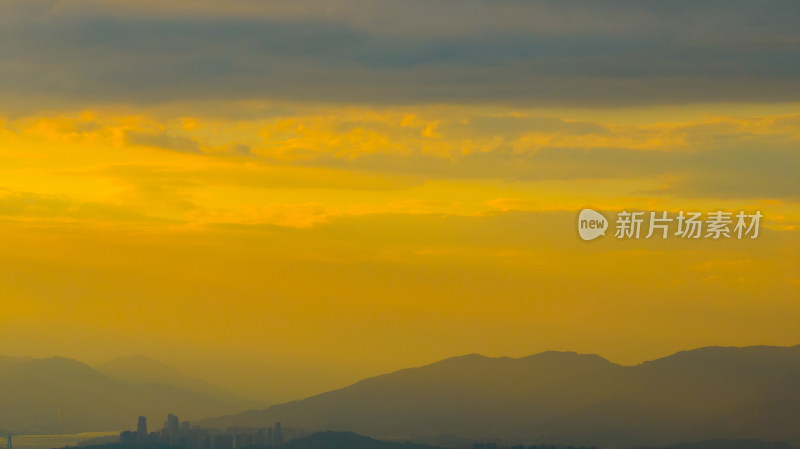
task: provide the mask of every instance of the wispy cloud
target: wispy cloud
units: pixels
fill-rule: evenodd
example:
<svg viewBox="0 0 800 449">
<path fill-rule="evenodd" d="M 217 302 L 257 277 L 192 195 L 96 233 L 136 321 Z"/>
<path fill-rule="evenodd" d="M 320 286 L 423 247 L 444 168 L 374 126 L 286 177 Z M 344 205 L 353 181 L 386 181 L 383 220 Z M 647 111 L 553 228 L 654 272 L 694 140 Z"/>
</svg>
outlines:
<svg viewBox="0 0 800 449">
<path fill-rule="evenodd" d="M 150 133 L 134 131 L 127 131 L 125 134 L 125 142 L 131 145 L 144 146 L 166 149 L 181 152 L 201 154 L 199 143 L 192 139 L 180 136 L 171 135 L 163 132 L 159 133 Z"/>
</svg>

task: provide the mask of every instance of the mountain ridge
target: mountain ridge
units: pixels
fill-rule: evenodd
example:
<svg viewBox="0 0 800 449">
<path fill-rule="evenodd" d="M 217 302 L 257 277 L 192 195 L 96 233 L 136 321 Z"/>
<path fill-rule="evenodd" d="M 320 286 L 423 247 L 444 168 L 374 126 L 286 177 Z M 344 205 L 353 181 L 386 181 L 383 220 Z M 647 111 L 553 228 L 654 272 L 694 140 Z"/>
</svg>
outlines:
<svg viewBox="0 0 800 449">
<path fill-rule="evenodd" d="M 139 354 L 115 358 L 95 366 L 95 370 L 119 382 L 135 384 L 160 384 L 169 385 L 197 392 L 241 407 L 253 407 L 258 405 L 257 401 L 252 401 L 205 380 L 187 375 L 158 360 Z"/>
<path fill-rule="evenodd" d="M 364 379 L 351 385 L 300 400 L 198 422 L 206 426 L 257 425 L 280 421 L 311 430 L 346 430 L 376 438 L 403 438 L 424 440 L 444 433 L 472 439 L 501 437 L 513 440 L 559 441 L 572 444 L 657 445 L 717 438 L 754 438 L 800 442 L 800 433 L 789 421 L 800 417 L 800 347 L 796 346 L 708 347 L 679 352 L 635 365 L 622 366 L 595 355 L 553 350 L 517 358 L 468 354 Z"/>
<path fill-rule="evenodd" d="M 193 419 L 234 412 L 237 408 L 224 401 L 177 386 L 161 384 L 130 384 L 116 381 L 82 362 L 68 358 L 56 356 L 38 359 L 34 358 L 5 358 L 6 363 L 0 363 L 0 396 L 3 400 L 0 409 L 0 433 L 69 433 L 117 430 L 130 427 L 139 415 L 148 415 L 155 418 L 172 412 Z"/>
</svg>

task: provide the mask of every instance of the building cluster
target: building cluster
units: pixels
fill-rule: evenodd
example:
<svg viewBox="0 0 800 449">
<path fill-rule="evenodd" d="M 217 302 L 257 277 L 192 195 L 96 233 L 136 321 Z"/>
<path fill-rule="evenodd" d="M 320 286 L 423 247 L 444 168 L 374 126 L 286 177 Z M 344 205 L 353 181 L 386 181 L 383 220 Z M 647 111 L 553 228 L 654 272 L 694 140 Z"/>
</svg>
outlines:
<svg viewBox="0 0 800 449">
<path fill-rule="evenodd" d="M 120 433 L 120 442 L 124 444 L 143 446 L 164 445 L 180 447 L 190 449 L 238 449 L 253 446 L 278 446 L 285 441 L 304 436 L 302 432 L 296 429 L 282 428 L 280 422 L 276 422 L 273 427 L 229 427 L 224 430 L 196 427 L 192 427 L 190 421 L 180 421 L 176 415 L 169 414 L 161 430 L 147 432 L 147 418 L 140 415 L 136 431 L 127 430 Z"/>
</svg>

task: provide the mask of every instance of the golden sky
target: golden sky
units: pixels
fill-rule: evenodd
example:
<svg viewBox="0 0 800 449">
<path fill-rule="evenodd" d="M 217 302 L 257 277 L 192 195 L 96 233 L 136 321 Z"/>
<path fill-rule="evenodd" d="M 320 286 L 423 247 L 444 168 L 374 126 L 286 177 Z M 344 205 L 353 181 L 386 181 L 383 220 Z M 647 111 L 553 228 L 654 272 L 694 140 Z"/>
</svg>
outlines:
<svg viewBox="0 0 800 449">
<path fill-rule="evenodd" d="M 532 35 L 513 3 L 487 9 L 488 18 L 470 29 L 455 19 L 438 23 L 417 20 L 422 13 L 387 4 L 356 13 L 357 2 L 340 1 L 340 8 L 321 14 L 310 0 L 264 9 L 240 0 L 221 10 L 206 1 L 194 5 L 120 2 L 106 11 L 93 2 L 34 2 L 4 5 L 15 25 L 6 32 L 28 40 L 1 40 L 10 57 L 1 62 L 0 161 L 0 354 L 68 357 L 95 363 L 139 352 L 266 401 L 293 399 L 373 375 L 465 353 L 518 356 L 554 349 L 598 353 L 618 363 L 633 363 L 704 345 L 796 344 L 800 342 L 800 184 L 800 105 L 794 66 L 774 56 L 794 43 L 791 29 L 755 30 L 732 56 L 730 29 L 690 29 L 642 73 L 631 62 L 662 42 L 653 27 L 669 35 L 672 12 L 632 10 L 621 0 L 575 34 L 577 18 L 551 5 L 550 17 Z M 580 240 L 576 233 L 576 214 L 585 207 L 606 211 L 609 219 L 619 210 L 762 211 L 764 219 L 758 240 Z M 585 47 L 615 62 L 617 69 L 592 77 L 582 72 L 596 63 Z M 645 36 L 640 47 L 609 24 L 630 22 L 630 15 L 651 27 L 630 26 L 628 32 Z M 450 1 L 431 2 L 429 14 L 444 16 Z M 753 56 L 749 43 L 771 47 L 767 56 Z M 698 51 L 710 66 L 694 67 Z M 723 73 L 733 60 L 744 69 Z"/>
</svg>

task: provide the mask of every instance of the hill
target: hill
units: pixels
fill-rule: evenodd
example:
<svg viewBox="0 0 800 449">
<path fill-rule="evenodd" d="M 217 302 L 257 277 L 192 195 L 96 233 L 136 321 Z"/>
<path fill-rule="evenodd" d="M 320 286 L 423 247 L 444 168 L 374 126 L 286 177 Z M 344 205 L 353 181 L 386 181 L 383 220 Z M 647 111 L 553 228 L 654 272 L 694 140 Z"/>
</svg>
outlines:
<svg viewBox="0 0 800 449">
<path fill-rule="evenodd" d="M 791 445 L 785 442 L 770 442 L 758 440 L 711 440 L 696 442 L 688 442 L 671 445 L 668 449 L 792 449 Z M 638 447 L 630 449 L 654 449 L 646 447 Z"/>
<path fill-rule="evenodd" d="M 168 412 L 176 413 L 183 418 L 193 419 L 234 412 L 237 408 L 221 400 L 186 389 L 160 384 L 132 384 L 117 382 L 79 361 L 58 357 L 42 359 L 18 359 L 0 364 L 0 397 L 2 401 L 0 408 L 0 433 L 63 433 L 117 430 L 133 427 L 139 414 L 155 418 L 165 417 Z"/>
<path fill-rule="evenodd" d="M 193 391 L 233 404 L 252 407 L 256 405 L 254 402 L 233 393 L 206 381 L 186 375 L 159 361 L 142 355 L 135 355 L 111 360 L 95 367 L 97 371 L 119 382 L 135 384 L 163 384 Z"/>
<path fill-rule="evenodd" d="M 579 445 L 606 445 L 610 446 L 661 445 L 720 438 L 800 441 L 800 352 L 800 346 L 791 347 L 703 348 L 628 367 L 617 365 L 595 355 L 549 352 L 516 359 L 467 355 L 364 380 L 353 385 L 302 400 L 204 421 L 199 424 L 217 427 L 259 425 L 282 421 L 301 428 L 347 430 L 377 438 L 427 440 L 445 434 L 473 440 L 500 438 L 507 441 L 549 441 Z"/>
<path fill-rule="evenodd" d="M 324 431 L 315 433 L 309 436 L 297 439 L 284 443 L 281 447 L 285 449 L 439 449 L 439 447 L 408 442 L 394 442 L 377 440 L 349 432 Z"/>
</svg>

